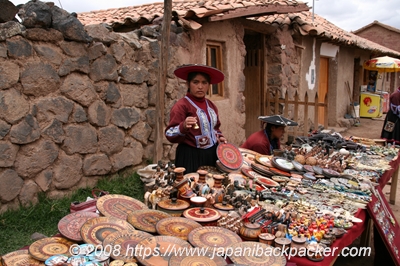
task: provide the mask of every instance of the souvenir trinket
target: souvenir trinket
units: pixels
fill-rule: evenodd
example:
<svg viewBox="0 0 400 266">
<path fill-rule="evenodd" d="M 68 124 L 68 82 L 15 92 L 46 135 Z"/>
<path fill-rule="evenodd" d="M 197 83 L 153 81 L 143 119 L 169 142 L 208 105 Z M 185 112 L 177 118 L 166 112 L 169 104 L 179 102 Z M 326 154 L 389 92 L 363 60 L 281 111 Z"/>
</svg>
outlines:
<svg viewBox="0 0 400 266">
<path fill-rule="evenodd" d="M 242 165 L 243 161 L 243 157 L 239 149 L 235 146 L 229 143 L 220 143 L 217 148 L 217 156 L 222 165 L 231 170 L 238 170 Z"/>
<path fill-rule="evenodd" d="M 137 259 L 135 257 L 135 248 L 138 243 L 143 240 L 152 237 L 152 234 L 139 230 L 133 230 L 127 229 L 129 230 L 123 230 L 114 232 L 109 234 L 103 241 L 102 245 L 106 252 L 106 247 L 118 247 L 118 252 L 109 252 L 111 257 L 115 260 L 119 260 L 123 262 L 137 262 Z"/>
<path fill-rule="evenodd" d="M 239 234 L 241 238 L 245 241 L 258 241 L 258 238 L 261 233 L 261 228 L 260 224 L 256 223 L 247 222 L 243 224 L 239 231 Z"/>
<path fill-rule="evenodd" d="M 69 239 L 77 242 L 81 242 L 83 240 L 80 233 L 80 230 L 83 224 L 88 220 L 97 217 L 99 217 L 99 214 L 92 212 L 88 212 L 81 211 L 77 212 L 71 213 L 65 216 L 59 221 L 58 225 L 58 229 L 61 234 L 65 237 Z"/>
<path fill-rule="evenodd" d="M 192 247 L 188 242 L 181 239 L 177 237 L 171 236 L 154 236 L 141 240 L 136 246 L 136 250 L 146 250 L 150 255 L 144 257 L 144 253 L 139 252 L 136 254 L 136 258 L 142 265 L 147 266 L 155 266 L 153 265 L 162 266 L 168 266 L 168 262 L 170 258 L 173 254 L 172 250 L 178 251 L 181 250 L 188 250 Z"/>
<path fill-rule="evenodd" d="M 50 257 L 56 255 L 69 255 L 69 251 L 71 246 L 76 243 L 61 237 L 49 237 L 41 239 L 36 241 L 30 245 L 28 250 L 30 255 L 35 259 L 41 261 L 46 261 Z"/>
<path fill-rule="evenodd" d="M 130 212 L 134 210 L 147 209 L 149 208 L 146 205 L 140 201 L 131 197 L 123 195 L 112 194 L 108 194 L 98 198 L 96 204 L 98 211 L 104 216 L 115 217 L 120 219 L 125 220 Z"/>
<path fill-rule="evenodd" d="M 259 242 L 267 244 L 271 246 L 274 246 L 274 242 L 275 236 L 273 234 L 269 233 L 261 233 L 259 236 Z"/>
<path fill-rule="evenodd" d="M 188 238 L 189 242 L 194 246 L 200 248 L 206 248 L 210 251 L 212 251 L 216 248 L 221 251 L 226 249 L 233 244 L 238 242 L 242 242 L 241 238 L 235 233 L 227 229 L 215 226 L 205 226 L 196 228 L 189 233 Z"/>
<path fill-rule="evenodd" d="M 132 211 L 132 212 L 128 214 L 127 221 L 137 229 L 147 232 L 152 233 L 156 233 L 156 226 L 157 222 L 165 218 L 171 217 L 171 215 L 165 212 L 158 210 L 147 209 L 145 210 L 140 210 Z"/>
<path fill-rule="evenodd" d="M 127 230 L 134 230 L 133 226 L 125 220 L 122 220 L 118 218 L 110 216 L 111 217 L 99 217 L 91 219 L 87 221 L 82 225 L 81 230 L 81 235 L 85 243 L 92 244 L 96 246 L 101 244 L 107 235 L 116 231 Z"/>
<path fill-rule="evenodd" d="M 157 203 L 157 209 L 161 211 L 163 211 L 175 217 L 180 217 L 184 211 L 190 207 L 190 203 L 186 201 L 180 199 L 174 198 L 170 199 L 168 199 L 161 201 Z"/>
<path fill-rule="evenodd" d="M 19 266 L 27 266 L 25 265 L 34 266 L 38 266 L 45 265 L 43 262 L 33 258 L 29 253 L 28 250 L 17 250 L 19 251 L 14 251 L 1 256 L 0 259 L 0 265 L 2 265 L 1 262 L 3 262 L 4 266 L 8 265 Z M 63 255 L 62 255 L 65 260 L 64 259 L 64 263 L 68 258 L 67 256 Z"/>
<path fill-rule="evenodd" d="M 234 252 L 228 257 L 237 265 L 244 265 L 251 266 L 262 265 L 285 266 L 287 262 L 286 257 L 279 252 L 273 247 L 267 245 L 267 244 L 257 242 L 249 241 L 244 242 L 239 242 L 233 244 L 229 247 L 234 250 L 240 250 L 244 251 L 239 253 Z M 254 252 L 256 250 L 260 250 L 265 251 L 258 254 L 255 257 Z"/>
<path fill-rule="evenodd" d="M 159 221 L 156 225 L 156 229 L 158 234 L 162 235 L 173 236 L 178 237 L 184 240 L 188 240 L 188 234 L 194 229 L 202 226 L 201 224 L 197 222 L 187 218 L 181 217 L 172 217 L 170 218 L 166 218 Z"/>
</svg>

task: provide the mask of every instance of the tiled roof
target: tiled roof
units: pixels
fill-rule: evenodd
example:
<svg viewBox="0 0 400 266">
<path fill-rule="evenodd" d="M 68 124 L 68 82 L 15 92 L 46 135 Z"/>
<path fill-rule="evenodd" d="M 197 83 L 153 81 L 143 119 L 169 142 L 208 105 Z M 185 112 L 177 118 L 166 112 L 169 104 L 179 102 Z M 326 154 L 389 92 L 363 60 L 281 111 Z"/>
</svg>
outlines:
<svg viewBox="0 0 400 266">
<path fill-rule="evenodd" d="M 179 21 L 183 26 L 196 29 L 202 26 L 196 21 L 206 17 L 210 20 L 214 20 L 229 19 L 235 17 L 241 17 L 278 27 L 290 26 L 301 35 L 308 35 L 317 37 L 326 41 L 342 45 L 353 46 L 373 51 L 378 54 L 382 54 L 400 57 L 400 53 L 394 50 L 385 47 L 346 31 L 336 26 L 332 23 L 314 13 L 313 18 L 308 6 L 304 3 L 300 1 L 290 0 L 212 0 L 207 1 L 189 0 L 172 1 L 172 8 L 173 16 L 179 19 Z M 149 24 L 158 17 L 162 17 L 164 9 L 164 4 L 159 2 L 151 4 L 87 12 L 78 14 L 78 19 L 85 25 L 103 23 L 109 24 L 115 29 L 120 27 L 137 28 L 142 25 Z"/>
<path fill-rule="evenodd" d="M 387 29 L 391 31 L 393 31 L 397 33 L 400 33 L 400 29 L 395 28 L 391 26 L 387 25 L 375 20 L 375 21 L 357 30 L 353 31 L 352 32 L 356 34 L 374 25 L 377 25 Z"/>
<path fill-rule="evenodd" d="M 249 18 L 247 18 L 277 27 L 283 27 L 291 25 L 293 29 L 302 35 L 308 35 L 316 37 L 335 44 L 353 46 L 376 52 L 378 54 L 386 54 L 397 57 L 400 57 L 400 53 L 396 51 L 366 39 L 344 30 L 338 27 L 332 23 L 316 14 L 314 14 L 314 19 L 312 12 L 306 11 L 301 12 L 284 14 L 277 14 L 273 15 Z"/>
<path fill-rule="evenodd" d="M 309 10 L 309 7 L 303 2 L 292 0 L 211 0 L 207 1 L 189 0 L 172 1 L 172 10 L 174 17 L 183 18 L 183 23 L 187 20 L 194 20 L 206 17 L 210 17 L 216 20 L 224 19 L 223 16 L 229 16 L 226 18 L 254 16 L 256 15 L 294 12 L 298 12 L 304 10 Z M 164 7 L 164 3 L 157 3 L 103 10 L 87 12 L 78 14 L 78 18 L 84 25 L 104 23 L 109 24 L 114 28 L 131 25 L 131 26 L 149 24 L 155 19 L 163 15 Z M 196 25 L 196 23 L 192 24 L 189 23 L 188 26 Z"/>
</svg>

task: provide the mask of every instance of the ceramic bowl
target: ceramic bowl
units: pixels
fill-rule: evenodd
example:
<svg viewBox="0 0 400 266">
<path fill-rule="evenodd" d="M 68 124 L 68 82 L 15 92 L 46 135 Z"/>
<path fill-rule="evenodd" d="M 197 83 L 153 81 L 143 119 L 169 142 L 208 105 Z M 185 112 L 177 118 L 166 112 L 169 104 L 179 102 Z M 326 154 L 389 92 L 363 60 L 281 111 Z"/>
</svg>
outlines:
<svg viewBox="0 0 400 266">
<path fill-rule="evenodd" d="M 193 206 L 198 207 L 203 207 L 205 203 L 208 200 L 204 197 L 200 196 L 190 197 L 190 202 L 191 202 Z"/>
</svg>

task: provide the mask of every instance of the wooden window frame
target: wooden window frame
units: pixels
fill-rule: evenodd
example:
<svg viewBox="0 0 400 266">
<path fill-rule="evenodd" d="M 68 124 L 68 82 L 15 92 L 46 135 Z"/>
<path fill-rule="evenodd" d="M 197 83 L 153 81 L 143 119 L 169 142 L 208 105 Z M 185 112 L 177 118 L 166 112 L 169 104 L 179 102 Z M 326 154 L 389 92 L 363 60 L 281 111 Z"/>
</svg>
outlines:
<svg viewBox="0 0 400 266">
<path fill-rule="evenodd" d="M 225 45 L 221 42 L 213 41 L 207 41 L 206 46 L 206 65 L 211 66 L 223 71 L 223 45 Z M 217 84 L 211 85 L 207 95 L 209 98 L 218 99 L 222 99 L 224 96 L 224 82 L 221 82 Z M 217 93 L 213 93 L 214 90 L 217 90 Z"/>
</svg>

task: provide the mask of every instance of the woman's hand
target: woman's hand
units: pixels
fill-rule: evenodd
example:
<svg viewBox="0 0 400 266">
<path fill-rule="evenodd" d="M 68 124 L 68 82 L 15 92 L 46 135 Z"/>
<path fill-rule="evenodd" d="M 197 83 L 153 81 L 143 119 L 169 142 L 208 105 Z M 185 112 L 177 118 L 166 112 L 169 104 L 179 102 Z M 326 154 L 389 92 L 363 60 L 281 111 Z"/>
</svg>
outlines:
<svg viewBox="0 0 400 266">
<path fill-rule="evenodd" d="M 188 130 L 193 127 L 197 124 L 197 118 L 195 117 L 189 117 L 191 116 L 187 117 L 186 118 L 184 122 L 184 128 Z"/>
<path fill-rule="evenodd" d="M 220 136 L 217 138 L 219 143 L 227 143 L 227 141 L 225 137 L 221 136 Z"/>
</svg>

